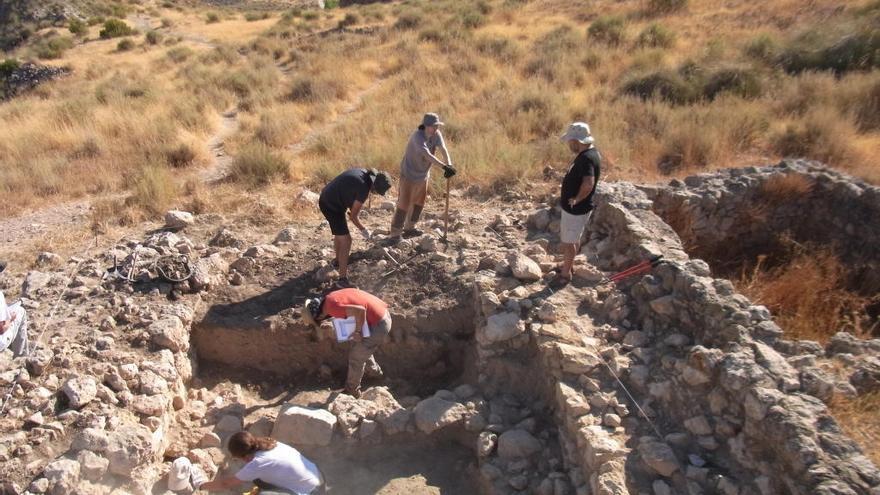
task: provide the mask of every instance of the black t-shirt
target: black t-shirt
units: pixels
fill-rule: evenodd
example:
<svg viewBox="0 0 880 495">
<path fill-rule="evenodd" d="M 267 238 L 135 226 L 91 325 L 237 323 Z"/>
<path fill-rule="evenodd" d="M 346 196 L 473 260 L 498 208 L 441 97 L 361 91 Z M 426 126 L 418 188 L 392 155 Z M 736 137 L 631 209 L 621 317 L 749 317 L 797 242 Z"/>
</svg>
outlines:
<svg viewBox="0 0 880 495">
<path fill-rule="evenodd" d="M 355 201 L 366 202 L 373 180 L 366 169 L 359 168 L 355 168 L 346 171 L 339 175 L 325 186 L 320 195 L 320 202 L 327 209 L 332 211 L 343 212 L 351 208 Z"/>
<path fill-rule="evenodd" d="M 567 212 L 574 215 L 582 215 L 588 213 L 593 207 L 592 199 L 594 195 L 600 176 L 600 167 L 601 157 L 597 149 L 593 147 L 578 154 L 572 163 L 562 182 L 560 200 L 562 209 Z M 570 207 L 568 203 L 569 199 L 576 197 L 579 191 L 584 177 L 594 176 L 594 182 L 593 187 L 588 196 L 582 201 Z"/>
</svg>

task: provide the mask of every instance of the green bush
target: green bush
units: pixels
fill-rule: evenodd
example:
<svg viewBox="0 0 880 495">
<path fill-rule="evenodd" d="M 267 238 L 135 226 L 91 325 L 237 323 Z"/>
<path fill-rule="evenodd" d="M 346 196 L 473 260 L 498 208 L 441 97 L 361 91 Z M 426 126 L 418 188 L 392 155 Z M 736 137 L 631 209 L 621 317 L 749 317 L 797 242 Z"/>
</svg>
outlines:
<svg viewBox="0 0 880 495">
<path fill-rule="evenodd" d="M 485 16 L 478 11 L 472 10 L 468 10 L 460 14 L 459 20 L 464 28 L 471 29 L 475 29 L 482 26 L 486 24 L 487 20 Z"/>
<path fill-rule="evenodd" d="M 653 23 L 647 27 L 638 35 L 637 42 L 639 46 L 666 48 L 673 46 L 676 38 L 674 33 L 666 27 L 656 23 Z"/>
<path fill-rule="evenodd" d="M 760 97 L 763 92 L 762 81 L 758 74 L 753 69 L 739 68 L 729 68 L 718 70 L 711 75 L 704 86 L 702 93 L 705 98 L 712 100 L 723 93 L 729 93 L 744 98 L 751 99 Z"/>
<path fill-rule="evenodd" d="M 755 37 L 746 44 L 743 50 L 746 55 L 757 60 L 765 62 L 770 62 L 777 57 L 779 46 L 775 39 L 770 35 L 765 33 Z"/>
<path fill-rule="evenodd" d="M 852 71 L 866 71 L 880 67 L 880 30 L 868 28 L 845 36 L 830 44 L 817 41 L 815 37 L 807 36 L 797 40 L 778 57 L 778 61 L 787 72 L 796 73 L 813 70 L 818 71 L 831 71 L 837 74 L 841 74 Z"/>
<path fill-rule="evenodd" d="M 162 40 L 162 36 L 160 32 L 153 30 L 146 33 L 145 38 L 146 42 L 151 45 L 155 45 L 159 44 Z"/>
<path fill-rule="evenodd" d="M 135 31 L 130 26 L 123 21 L 118 19 L 110 19 L 105 21 L 103 27 L 100 32 L 100 37 L 103 39 L 107 39 L 124 36 L 131 36 Z"/>
<path fill-rule="evenodd" d="M 268 12 L 248 12 L 243 16 L 247 22 L 253 22 L 268 19 L 270 15 Z"/>
<path fill-rule="evenodd" d="M 69 20 L 68 25 L 68 30 L 73 34 L 77 36 L 82 36 L 88 33 L 88 27 L 85 22 L 79 19 L 74 18 Z"/>
<path fill-rule="evenodd" d="M 413 30 L 419 27 L 423 22 L 423 18 L 419 13 L 413 12 L 403 12 L 398 18 L 394 25 L 395 29 L 406 30 Z"/>
<path fill-rule="evenodd" d="M 117 51 L 128 51 L 134 48 L 135 44 L 133 40 L 127 38 L 119 41 L 117 45 Z"/>
<path fill-rule="evenodd" d="M 697 92 L 692 82 L 685 79 L 681 74 L 668 71 L 661 71 L 638 77 L 632 78 L 622 86 L 623 93 L 637 96 L 645 100 L 656 98 L 675 104 L 685 104 L 695 101 Z"/>
<path fill-rule="evenodd" d="M 19 61 L 15 59 L 5 59 L 0 65 L 0 78 L 5 78 L 9 77 L 12 73 L 18 69 L 21 65 Z"/>
<path fill-rule="evenodd" d="M 660 13 L 664 14 L 679 11 L 685 9 L 688 5 L 688 0 L 648 0 L 648 10 L 653 13 Z"/>
<path fill-rule="evenodd" d="M 324 8 L 327 9 L 333 9 L 338 7 L 339 5 L 339 0 L 325 0 Z"/>
<path fill-rule="evenodd" d="M 211 12 L 206 15 L 206 21 L 208 24 L 221 22 L 220 21 L 219 13 Z"/>
<path fill-rule="evenodd" d="M 54 59 L 61 58 L 66 50 L 73 47 L 73 39 L 66 36 L 57 36 L 42 40 L 35 45 L 35 52 L 38 58 L 43 59 Z"/>
<path fill-rule="evenodd" d="M 307 11 L 302 14 L 302 18 L 307 21 L 311 21 L 316 20 L 320 17 L 320 13 L 316 11 L 312 10 L 308 10 L 310 11 Z"/>
<path fill-rule="evenodd" d="M 93 26 L 104 23 L 106 19 L 102 16 L 94 16 L 96 17 L 92 17 L 88 18 L 86 22 L 88 26 Z"/>
<path fill-rule="evenodd" d="M 162 18 L 161 21 L 161 26 L 164 28 L 168 28 L 172 26 L 173 26 L 173 21 L 169 18 Z"/>
<path fill-rule="evenodd" d="M 349 12 L 338 22 L 338 27 L 343 28 L 354 25 L 360 22 L 359 16 L 355 13 Z"/>
<path fill-rule="evenodd" d="M 502 62 L 510 62 L 516 60 L 519 56 L 519 49 L 516 43 L 505 37 L 490 37 L 486 36 L 481 38 L 476 41 L 476 47 L 479 53 L 493 58 Z"/>
<path fill-rule="evenodd" d="M 591 39 L 614 46 L 619 44 L 624 40 L 625 34 L 625 23 L 623 18 L 614 16 L 602 16 L 595 20 L 588 29 L 588 35 Z"/>
<path fill-rule="evenodd" d="M 255 186 L 265 185 L 270 182 L 274 177 L 285 177 L 289 173 L 288 163 L 281 157 L 272 151 L 267 145 L 258 142 L 247 145 L 238 153 L 233 161 L 230 172 L 230 176 L 233 180 Z"/>
<path fill-rule="evenodd" d="M 421 41 L 435 43 L 442 43 L 446 42 L 449 38 L 447 32 L 441 29 L 431 27 L 433 28 L 428 28 L 420 32 L 418 38 Z"/>
</svg>

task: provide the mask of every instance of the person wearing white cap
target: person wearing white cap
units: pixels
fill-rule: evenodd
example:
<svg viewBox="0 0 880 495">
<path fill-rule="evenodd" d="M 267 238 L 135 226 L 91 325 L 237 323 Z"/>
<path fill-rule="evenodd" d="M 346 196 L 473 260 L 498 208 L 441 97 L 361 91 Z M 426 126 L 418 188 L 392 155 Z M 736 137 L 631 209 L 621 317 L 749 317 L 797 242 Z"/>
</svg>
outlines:
<svg viewBox="0 0 880 495">
<path fill-rule="evenodd" d="M 0 352 L 8 348 L 13 352 L 13 356 L 17 357 L 29 354 L 28 331 L 28 318 L 25 310 L 19 302 L 7 306 L 4 294 L 0 290 Z M 4 271 L 7 265 L 5 261 L 0 261 L 0 274 Z"/>
<path fill-rule="evenodd" d="M 318 493 L 324 482 L 323 478 L 317 466 L 294 448 L 270 437 L 257 437 L 246 431 L 242 431 L 230 436 L 227 448 L 232 456 L 247 463 L 233 476 L 222 477 L 209 482 L 199 482 L 195 488 L 207 491 L 226 491 L 252 482 L 258 487 L 260 495 L 308 495 Z"/>
<path fill-rule="evenodd" d="M 175 492 L 182 491 L 189 493 L 208 480 L 201 467 L 193 464 L 187 457 L 179 457 L 172 462 L 171 469 L 168 475 L 168 489 Z"/>
<path fill-rule="evenodd" d="M 558 287 L 564 286 L 571 281 L 574 258 L 579 250 L 582 236 L 594 206 L 592 201 L 600 176 L 601 156 L 595 146 L 589 125 L 582 122 L 573 122 L 560 139 L 567 144 L 575 156 L 561 184 L 560 206 L 562 211 L 560 227 L 560 239 L 563 251 L 563 263 L 557 275 L 551 283 Z"/>
<path fill-rule="evenodd" d="M 420 126 L 410 137 L 401 164 L 398 199 L 389 238 L 398 241 L 403 233 L 415 237 L 421 233 L 416 228 L 426 201 L 427 187 L 431 166 L 438 166 L 444 170 L 444 178 L 449 179 L 457 173 L 452 164 L 452 160 L 440 129 L 444 124 L 436 113 L 426 113 Z M 443 161 L 435 155 L 438 148 L 444 159 Z"/>
</svg>

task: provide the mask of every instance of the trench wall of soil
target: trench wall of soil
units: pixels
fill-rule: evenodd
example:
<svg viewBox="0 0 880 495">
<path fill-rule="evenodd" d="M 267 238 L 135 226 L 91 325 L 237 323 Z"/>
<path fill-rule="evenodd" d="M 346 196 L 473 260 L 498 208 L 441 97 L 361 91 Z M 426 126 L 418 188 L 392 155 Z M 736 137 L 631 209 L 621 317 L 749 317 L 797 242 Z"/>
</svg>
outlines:
<svg viewBox="0 0 880 495">
<path fill-rule="evenodd" d="M 348 350 L 351 344 L 337 342 L 326 324 L 319 332 L 300 323 L 298 319 L 289 314 L 256 323 L 228 318 L 207 317 L 194 325 L 192 339 L 199 361 L 220 364 L 237 368 L 246 368 L 269 372 L 281 376 L 307 375 L 316 373 L 322 365 L 328 366 L 335 372 L 345 371 L 347 364 Z M 472 305 L 452 305 L 441 311 L 416 317 L 411 314 L 391 314 L 393 322 L 389 340 L 379 348 L 375 356 L 388 377 L 405 379 L 432 378 L 465 369 L 473 335 L 474 311 Z"/>
</svg>

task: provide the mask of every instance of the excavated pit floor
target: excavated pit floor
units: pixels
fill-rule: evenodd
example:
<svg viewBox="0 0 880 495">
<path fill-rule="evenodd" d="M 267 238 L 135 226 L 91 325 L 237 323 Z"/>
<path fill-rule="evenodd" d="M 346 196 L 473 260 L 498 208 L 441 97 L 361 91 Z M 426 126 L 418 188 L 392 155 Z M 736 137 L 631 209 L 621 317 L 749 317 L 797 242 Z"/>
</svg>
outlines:
<svg viewBox="0 0 880 495">
<path fill-rule="evenodd" d="M 301 270 L 295 260 L 279 260 L 254 275 L 251 283 L 237 287 L 229 287 L 212 299 L 203 318 L 194 325 L 191 341 L 197 355 L 197 372 L 189 388 L 205 388 L 220 396 L 229 391 L 240 399 L 239 407 L 229 412 L 243 414 L 245 428 L 268 436 L 276 416 L 284 403 L 314 408 L 327 408 L 343 387 L 347 366 L 348 344 L 338 343 L 329 335 L 322 336 L 300 323 L 297 308 L 307 294 L 315 294 L 315 269 Z M 386 386 L 397 399 L 428 397 L 440 389 L 450 390 L 461 383 L 475 382 L 474 315 L 473 300 L 468 282 L 434 268 L 430 263 L 415 260 L 394 279 L 375 277 L 375 267 L 366 262 L 352 266 L 355 278 L 365 283 L 359 287 L 383 298 L 394 310 L 391 339 L 374 355 L 384 371 L 384 377 L 365 376 L 362 387 Z M 319 465 L 327 480 L 328 494 L 451 494 L 480 493 L 476 474 L 478 470 L 472 439 L 454 435 L 424 436 L 407 433 L 356 444 L 337 435 L 328 447 L 303 446 L 299 449 Z M 226 471 L 234 472 L 234 462 Z"/>
</svg>

